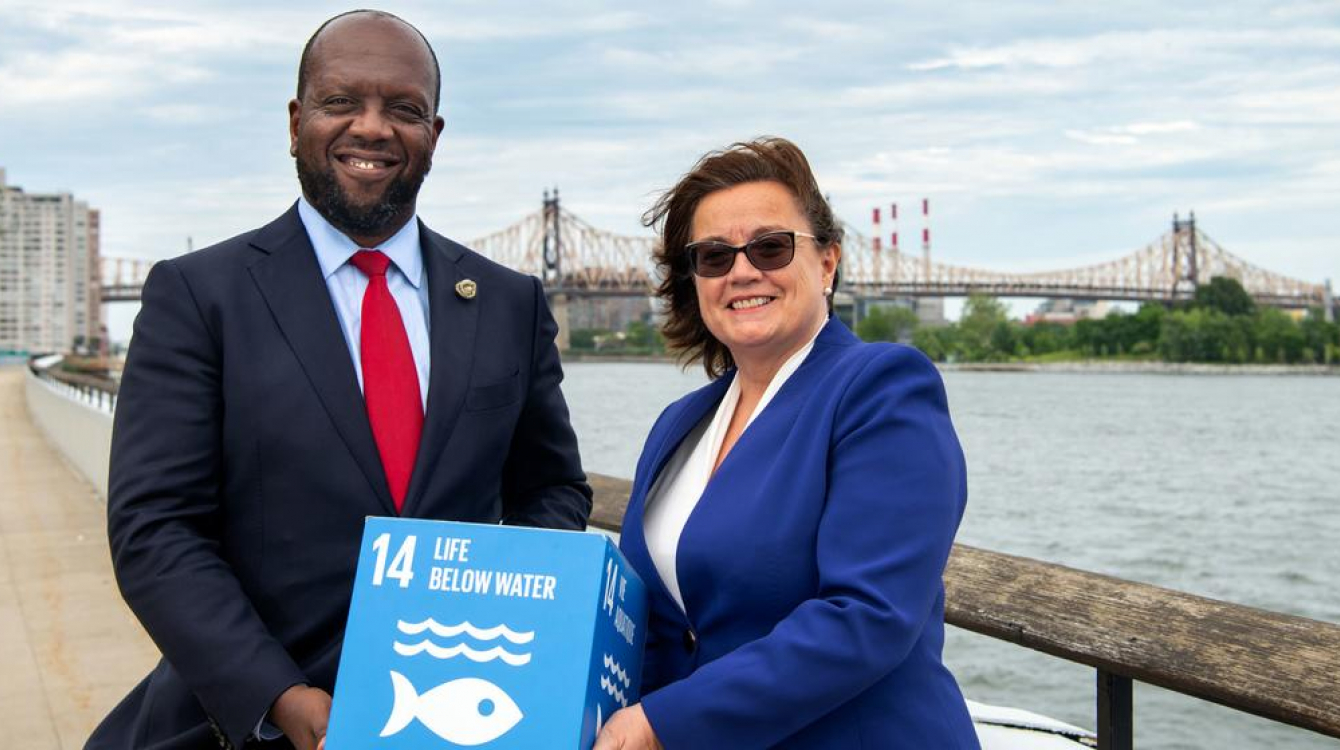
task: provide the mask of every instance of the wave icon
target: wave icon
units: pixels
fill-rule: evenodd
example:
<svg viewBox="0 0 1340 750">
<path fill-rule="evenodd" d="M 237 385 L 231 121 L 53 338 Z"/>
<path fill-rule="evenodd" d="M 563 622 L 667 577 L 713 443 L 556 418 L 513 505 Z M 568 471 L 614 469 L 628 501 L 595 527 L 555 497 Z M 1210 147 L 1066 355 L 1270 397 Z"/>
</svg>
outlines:
<svg viewBox="0 0 1340 750">
<path fill-rule="evenodd" d="M 607 676 L 601 674 L 600 683 L 601 688 L 623 707 L 627 708 L 628 702 L 625 695 L 615 682 L 610 680 Z"/>
<path fill-rule="evenodd" d="M 476 649 L 465 643 L 457 643 L 453 645 L 440 645 L 428 637 L 416 642 L 393 641 L 393 650 L 402 657 L 411 657 L 426 653 L 435 658 L 444 660 L 462 656 L 476 663 L 483 663 L 499 660 L 511 666 L 522 666 L 529 663 L 532 657 L 531 653 L 513 653 L 501 645 L 485 649 Z M 466 635 L 475 640 L 487 642 L 503 639 L 513 644 L 524 645 L 534 640 L 535 631 L 516 631 L 503 624 L 488 628 L 480 628 L 466 621 L 453 625 L 439 623 L 430 617 L 421 622 L 413 623 L 402 620 L 397 621 L 397 630 L 404 635 L 416 636 L 428 633 L 435 637 L 445 639 Z"/>
<path fill-rule="evenodd" d="M 628 689 L 631 685 L 630 677 L 614 658 L 611 654 L 604 654 L 603 659 L 604 667 L 623 684 L 624 689 Z"/>
<path fill-rule="evenodd" d="M 438 659 L 448 659 L 463 655 L 470 660 L 479 663 L 500 660 L 512 666 L 523 666 L 531 661 L 531 653 L 514 654 L 499 646 L 483 651 L 476 650 L 463 643 L 450 647 L 442 647 L 426 639 L 416 644 L 393 643 L 393 647 L 396 653 L 402 656 L 411 657 L 425 652 Z"/>
<path fill-rule="evenodd" d="M 489 628 L 480 628 L 467 621 L 454 625 L 443 625 L 430 617 L 419 623 L 409 623 L 403 620 L 398 621 L 397 628 L 400 632 L 410 635 L 418 635 L 427 631 L 440 638 L 453 638 L 463 633 L 478 641 L 491 641 L 501 637 L 516 645 L 530 644 L 534 637 L 534 631 L 517 632 L 502 624 Z"/>
</svg>

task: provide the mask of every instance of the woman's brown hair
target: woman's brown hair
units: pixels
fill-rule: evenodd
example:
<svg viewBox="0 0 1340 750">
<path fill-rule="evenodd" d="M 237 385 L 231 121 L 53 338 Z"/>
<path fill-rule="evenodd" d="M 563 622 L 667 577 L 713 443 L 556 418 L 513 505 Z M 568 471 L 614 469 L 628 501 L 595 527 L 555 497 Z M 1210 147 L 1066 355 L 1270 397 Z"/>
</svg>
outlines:
<svg viewBox="0 0 1340 750">
<path fill-rule="evenodd" d="M 763 137 L 751 141 L 736 143 L 725 149 L 707 153 L 642 216 L 644 225 L 657 228 L 661 241 L 654 256 L 661 281 L 655 293 L 666 303 L 666 318 L 661 330 L 669 348 L 685 365 L 700 360 L 710 378 L 717 378 L 735 364 L 729 349 L 712 335 L 705 325 L 699 309 L 693 277 L 685 247 L 690 242 L 693 217 L 701 200 L 711 193 L 745 183 L 768 181 L 783 184 L 796 198 L 798 206 L 808 220 L 817 245 L 826 248 L 842 241 L 843 231 L 817 184 L 806 157 L 795 144 L 781 137 Z"/>
</svg>

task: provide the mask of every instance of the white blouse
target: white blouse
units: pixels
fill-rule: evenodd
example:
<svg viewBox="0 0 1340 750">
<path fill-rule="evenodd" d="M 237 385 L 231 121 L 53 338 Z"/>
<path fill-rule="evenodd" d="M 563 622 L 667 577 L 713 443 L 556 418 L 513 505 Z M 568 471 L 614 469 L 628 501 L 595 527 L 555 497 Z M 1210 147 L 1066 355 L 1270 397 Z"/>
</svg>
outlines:
<svg viewBox="0 0 1340 750">
<path fill-rule="evenodd" d="M 687 434 L 656 480 L 648 494 L 644 519 L 644 533 L 649 553 L 658 573 L 681 610 L 684 606 L 676 568 L 677 549 L 686 524 L 711 479 L 716 458 L 719 454 L 740 396 L 739 375 L 733 380 L 711 420 L 705 418 Z M 787 360 L 773 377 L 747 422 L 745 430 L 765 408 L 810 352 L 818 335 L 817 330 L 807 343 Z"/>
</svg>

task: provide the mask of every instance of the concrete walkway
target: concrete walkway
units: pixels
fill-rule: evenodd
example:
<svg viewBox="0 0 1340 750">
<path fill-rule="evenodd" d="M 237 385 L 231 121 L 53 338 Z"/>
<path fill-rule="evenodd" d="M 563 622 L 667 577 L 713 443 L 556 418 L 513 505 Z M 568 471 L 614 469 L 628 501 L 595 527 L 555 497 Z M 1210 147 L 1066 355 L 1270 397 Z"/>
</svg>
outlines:
<svg viewBox="0 0 1340 750">
<path fill-rule="evenodd" d="M 120 598 L 111 569 L 105 529 L 105 506 L 92 487 L 73 472 L 30 421 L 24 399 L 24 370 L 20 367 L 0 367 L 0 723 L 3 747 L 13 750 L 80 749 L 97 723 L 157 662 L 158 652 Z"/>
</svg>

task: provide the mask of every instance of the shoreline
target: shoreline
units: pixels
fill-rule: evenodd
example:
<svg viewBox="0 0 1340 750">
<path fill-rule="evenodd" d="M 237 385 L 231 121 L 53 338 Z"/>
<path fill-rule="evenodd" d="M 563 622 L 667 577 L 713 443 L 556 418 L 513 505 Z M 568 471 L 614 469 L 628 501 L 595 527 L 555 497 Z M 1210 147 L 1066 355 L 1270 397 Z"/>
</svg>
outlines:
<svg viewBox="0 0 1340 750">
<path fill-rule="evenodd" d="M 941 371 L 970 372 L 1080 373 L 1248 376 L 1304 376 L 1313 377 L 1340 376 L 1340 365 L 1308 365 L 1181 363 L 1152 361 L 1142 362 L 1081 360 L 1068 362 L 1034 363 L 1020 362 L 984 363 L 935 363 Z"/>
<path fill-rule="evenodd" d="M 560 352 L 560 359 L 565 363 L 575 362 L 586 363 L 658 363 L 675 364 L 678 360 L 670 355 L 661 354 L 626 355 L 577 352 Z"/>
<path fill-rule="evenodd" d="M 1055 373 L 1138 374 L 1247 376 L 1340 377 L 1340 364 L 1324 365 L 1178 363 L 1155 361 L 1122 361 L 1076 360 L 1063 362 L 934 363 L 938 369 L 945 372 Z M 564 363 L 631 363 L 678 364 L 677 358 L 669 355 L 627 355 L 565 352 L 560 355 Z"/>
</svg>

